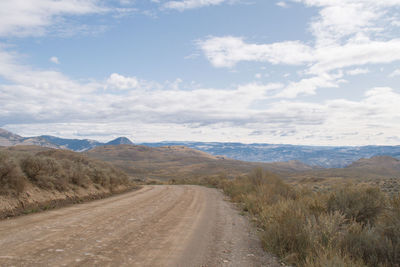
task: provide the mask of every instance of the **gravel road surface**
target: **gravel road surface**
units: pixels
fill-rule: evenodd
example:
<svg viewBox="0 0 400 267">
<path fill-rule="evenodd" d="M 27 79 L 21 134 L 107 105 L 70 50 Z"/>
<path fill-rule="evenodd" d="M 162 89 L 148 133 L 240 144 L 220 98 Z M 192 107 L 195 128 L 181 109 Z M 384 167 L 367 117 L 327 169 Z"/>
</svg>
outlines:
<svg viewBox="0 0 400 267">
<path fill-rule="evenodd" d="M 225 200 L 223 194 L 217 190 L 198 186 L 182 185 L 184 186 L 145 186 L 139 190 L 87 203 L 0 221 L 0 266 L 184 266 L 280 266 L 274 258 L 263 252 L 254 230 L 249 224 L 246 217 L 241 216 L 233 204 Z"/>
</svg>

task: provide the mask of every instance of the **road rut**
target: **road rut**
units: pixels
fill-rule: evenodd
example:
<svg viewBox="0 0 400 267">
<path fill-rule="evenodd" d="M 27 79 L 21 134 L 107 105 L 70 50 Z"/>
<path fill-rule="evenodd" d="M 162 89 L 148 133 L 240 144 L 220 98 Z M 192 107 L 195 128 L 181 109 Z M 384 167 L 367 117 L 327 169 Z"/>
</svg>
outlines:
<svg viewBox="0 0 400 267">
<path fill-rule="evenodd" d="M 254 231 L 245 218 L 239 214 L 232 204 L 224 200 L 223 194 L 217 190 L 198 186 L 182 185 L 184 186 L 145 186 L 139 190 L 88 203 L 75 205 L 55 210 L 0 221 L 0 266 L 7 266 L 279 266 L 275 259 L 262 251 L 260 243 Z"/>
</svg>

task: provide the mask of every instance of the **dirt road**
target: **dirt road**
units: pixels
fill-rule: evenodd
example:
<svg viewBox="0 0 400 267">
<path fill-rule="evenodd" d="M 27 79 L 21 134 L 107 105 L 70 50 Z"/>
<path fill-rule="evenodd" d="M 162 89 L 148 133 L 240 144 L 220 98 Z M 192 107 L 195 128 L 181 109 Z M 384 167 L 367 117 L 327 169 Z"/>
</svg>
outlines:
<svg viewBox="0 0 400 267">
<path fill-rule="evenodd" d="M 100 200 L 36 214 L 0 221 L 0 266 L 279 266 L 272 257 L 263 252 L 255 234 L 244 217 L 239 215 L 231 203 L 223 200 L 223 194 L 217 190 L 196 186 L 145 186 L 140 190 Z"/>
</svg>

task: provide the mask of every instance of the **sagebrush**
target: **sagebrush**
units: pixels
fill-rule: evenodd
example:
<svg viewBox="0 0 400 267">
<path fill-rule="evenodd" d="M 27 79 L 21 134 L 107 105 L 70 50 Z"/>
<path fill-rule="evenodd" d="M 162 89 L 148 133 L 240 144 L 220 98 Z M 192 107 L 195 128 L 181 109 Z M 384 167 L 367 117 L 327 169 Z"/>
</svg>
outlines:
<svg viewBox="0 0 400 267">
<path fill-rule="evenodd" d="M 123 172 L 106 163 L 90 159 L 78 153 L 64 150 L 52 150 L 33 153 L 28 153 L 16 151 L 0 150 L 0 194 L 18 194 L 24 191 L 25 187 L 30 184 L 46 190 L 53 190 L 64 191 L 73 189 L 79 187 L 87 188 L 93 186 L 98 188 L 102 187 L 112 191 L 117 187 L 121 185 L 127 186 L 131 183 L 129 177 Z"/>
<path fill-rule="evenodd" d="M 323 192 L 314 192 L 301 188 L 296 188 L 285 183 L 278 177 L 271 173 L 258 169 L 251 174 L 231 180 L 222 175 L 218 176 L 199 178 L 193 181 L 189 179 L 177 181 L 173 183 L 193 183 L 211 186 L 223 189 L 225 193 L 231 197 L 232 201 L 240 203 L 244 210 L 253 215 L 258 226 L 261 230 L 261 238 L 264 248 L 278 256 L 286 263 L 297 266 L 400 266 L 400 196 L 390 197 L 386 195 L 376 187 L 349 184 Z"/>
</svg>

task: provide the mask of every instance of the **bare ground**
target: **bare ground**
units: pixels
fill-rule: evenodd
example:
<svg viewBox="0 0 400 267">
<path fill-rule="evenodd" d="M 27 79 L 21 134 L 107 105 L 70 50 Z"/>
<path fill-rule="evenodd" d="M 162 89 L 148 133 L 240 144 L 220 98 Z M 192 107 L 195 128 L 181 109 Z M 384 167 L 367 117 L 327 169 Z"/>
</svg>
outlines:
<svg viewBox="0 0 400 267">
<path fill-rule="evenodd" d="M 7 266 L 281 266 L 274 258 L 262 251 L 261 245 L 253 229 L 245 217 L 241 216 L 231 203 L 225 201 L 222 193 L 214 189 L 196 186 L 145 186 L 140 190 L 92 202 L 6 220 L 0 221 L 0 266 Z"/>
</svg>

